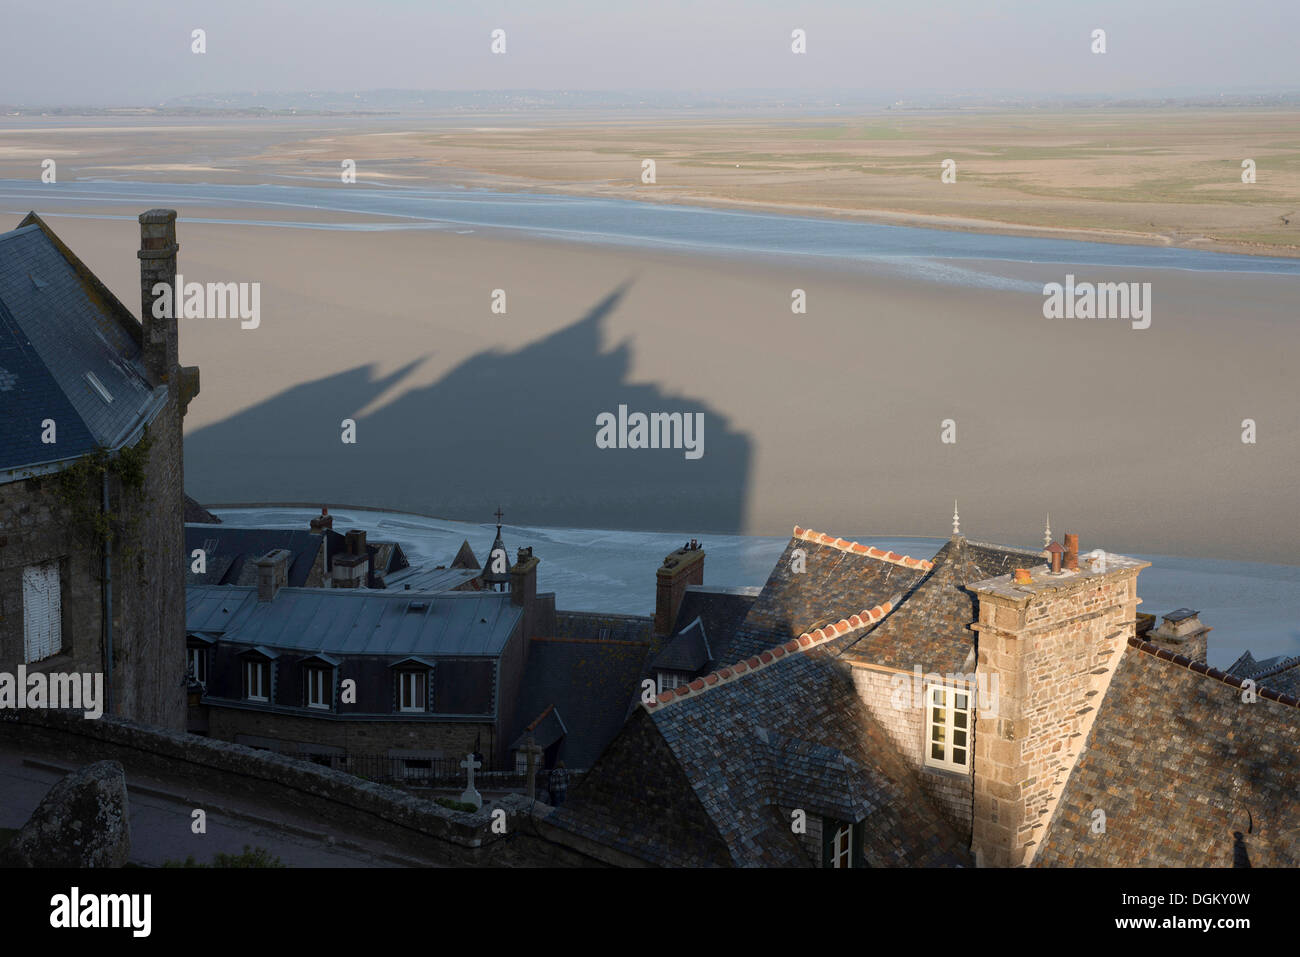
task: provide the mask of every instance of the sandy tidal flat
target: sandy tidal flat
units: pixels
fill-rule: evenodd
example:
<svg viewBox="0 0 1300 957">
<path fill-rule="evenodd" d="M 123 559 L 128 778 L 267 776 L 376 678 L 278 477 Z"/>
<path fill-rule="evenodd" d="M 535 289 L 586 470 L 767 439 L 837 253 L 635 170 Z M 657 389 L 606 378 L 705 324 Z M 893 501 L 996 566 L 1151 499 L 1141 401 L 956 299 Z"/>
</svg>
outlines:
<svg viewBox="0 0 1300 957">
<path fill-rule="evenodd" d="M 966 288 L 799 262 L 680 255 L 515 238 L 504 232 L 348 232 L 189 223 L 181 210 L 179 267 L 188 281 L 261 281 L 261 324 L 251 331 L 230 320 L 181 320 L 181 359 L 201 368 L 202 390 L 187 416 L 186 485 L 202 502 L 352 502 L 481 522 L 501 503 L 513 521 L 536 525 L 787 534 L 794 523 L 834 532 L 867 528 L 883 534 L 946 535 L 954 497 L 960 500 L 963 532 L 974 538 L 1038 546 L 1047 511 L 1055 533 L 1077 531 L 1085 548 L 1293 562 L 1300 523 L 1294 505 L 1300 451 L 1300 406 L 1294 374 L 1296 281 L 1287 277 L 1108 269 L 1102 279 L 1150 281 L 1154 291 L 1152 327 L 1137 331 L 1124 321 L 1046 320 L 1039 292 Z M 597 449 L 596 416 L 624 404 L 632 411 L 703 412 L 706 455 L 692 462 L 678 449 Z M 52 225 L 125 302 L 138 309 L 135 222 L 58 218 Z M 1067 267 L 1005 264 L 1005 275 L 1037 284 L 1062 280 Z M 794 288 L 807 291 L 808 314 L 790 313 Z M 1242 444 L 1242 419 L 1257 420 L 1258 443 Z M 357 422 L 357 444 L 339 441 L 344 418 Z M 507 293 L 506 315 L 490 311 L 495 288 Z M 956 422 L 956 444 L 940 442 L 945 418 Z"/>
</svg>

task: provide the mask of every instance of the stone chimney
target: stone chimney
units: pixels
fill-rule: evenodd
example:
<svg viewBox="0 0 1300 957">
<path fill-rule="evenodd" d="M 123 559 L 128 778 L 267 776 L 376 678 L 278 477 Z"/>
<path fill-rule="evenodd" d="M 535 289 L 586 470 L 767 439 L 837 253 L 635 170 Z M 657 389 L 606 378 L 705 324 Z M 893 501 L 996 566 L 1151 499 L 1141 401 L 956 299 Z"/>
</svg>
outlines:
<svg viewBox="0 0 1300 957">
<path fill-rule="evenodd" d="M 1102 570 L 1050 572 L 1044 565 L 1031 569 L 1026 583 L 1005 575 L 966 586 L 978 597 L 977 646 L 977 692 L 974 745 L 972 846 L 978 866 L 993 867 L 1029 865 L 1097 713 L 1097 708 L 1135 628 L 1138 573 L 1151 563 L 1109 554 Z"/>
<path fill-rule="evenodd" d="M 1203 625 L 1199 618 L 1199 612 L 1186 608 L 1180 608 L 1163 616 L 1160 624 L 1145 635 L 1146 640 L 1155 645 L 1195 661 L 1207 662 L 1208 634 L 1212 629 Z"/>
<path fill-rule="evenodd" d="M 139 215 L 141 247 L 137 254 L 140 261 L 141 295 L 141 316 L 143 327 L 143 343 L 144 363 L 151 380 L 156 384 L 172 381 L 173 373 L 179 366 L 177 321 L 180 306 L 172 299 L 170 309 L 159 309 L 166 314 L 162 317 L 155 316 L 154 303 L 159 298 L 153 291 L 155 284 L 162 283 L 174 289 L 177 270 L 176 211 L 166 209 L 153 209 Z"/>
<path fill-rule="evenodd" d="M 287 576 L 289 565 L 292 559 L 292 553 L 286 549 L 275 549 L 256 561 L 258 601 L 273 601 L 279 590 L 287 585 Z"/>
<path fill-rule="evenodd" d="M 518 549 L 517 562 L 509 571 L 510 577 L 510 599 L 512 604 L 523 608 L 523 622 L 525 643 L 535 637 L 534 630 L 536 626 L 535 614 L 537 590 L 537 570 L 540 560 L 533 556 L 532 546 Z"/>
<path fill-rule="evenodd" d="M 1078 571 L 1078 563 L 1079 547 L 1078 534 L 1066 533 L 1064 537 L 1064 544 L 1063 567 L 1069 571 Z"/>
<path fill-rule="evenodd" d="M 331 562 L 331 586 L 337 588 L 359 588 L 364 586 L 370 581 L 371 567 L 371 560 L 364 530 L 352 529 L 345 533 L 346 549 L 344 553 L 334 556 Z"/>
<path fill-rule="evenodd" d="M 684 547 L 668 554 L 656 573 L 656 606 L 654 622 L 654 635 L 665 636 L 670 634 L 687 587 L 703 584 L 704 551 L 697 541 L 691 540 Z"/>
<path fill-rule="evenodd" d="M 327 507 L 322 506 L 320 516 L 311 519 L 309 523 L 311 533 L 322 533 L 333 529 L 333 516 L 329 515 Z"/>
</svg>

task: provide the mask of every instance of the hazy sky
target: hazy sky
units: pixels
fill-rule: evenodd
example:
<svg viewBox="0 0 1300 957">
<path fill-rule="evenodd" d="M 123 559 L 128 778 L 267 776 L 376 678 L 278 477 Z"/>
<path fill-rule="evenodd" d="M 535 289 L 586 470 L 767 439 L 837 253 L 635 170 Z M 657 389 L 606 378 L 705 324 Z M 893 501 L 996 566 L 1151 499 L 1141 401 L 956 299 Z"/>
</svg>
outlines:
<svg viewBox="0 0 1300 957">
<path fill-rule="evenodd" d="M 0 104 L 149 104 L 184 94 L 262 90 L 468 89 L 696 90 L 712 92 L 753 88 L 874 93 L 987 92 L 1140 95 L 1154 92 L 1293 91 L 1300 89 L 1300 0 L 817 0 L 802 3 L 777 0 L 363 0 L 50 0 L 11 2 L 0 17 Z M 790 33 L 797 27 L 807 31 L 808 54 L 792 55 Z M 1089 50 L 1093 28 L 1106 29 L 1108 52 L 1097 56 Z M 507 53 L 492 55 L 489 36 L 496 27 L 506 30 Z M 191 30 L 206 29 L 207 53 L 191 53 Z"/>
</svg>

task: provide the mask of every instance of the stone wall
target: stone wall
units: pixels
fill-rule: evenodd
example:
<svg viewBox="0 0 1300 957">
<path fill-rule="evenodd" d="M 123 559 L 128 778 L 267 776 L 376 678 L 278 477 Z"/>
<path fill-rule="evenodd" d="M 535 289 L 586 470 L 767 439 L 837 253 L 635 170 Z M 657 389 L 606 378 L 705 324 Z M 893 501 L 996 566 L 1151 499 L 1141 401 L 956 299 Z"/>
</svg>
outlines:
<svg viewBox="0 0 1300 957">
<path fill-rule="evenodd" d="M 326 749 L 338 748 L 347 753 L 387 755 L 390 751 L 415 752 L 428 757 L 462 757 L 478 748 L 486 756 L 491 756 L 498 745 L 491 722 L 435 722 L 412 719 L 385 721 L 368 721 L 288 715 L 252 708 L 245 709 L 208 705 L 208 733 L 211 738 L 231 742 L 256 737 L 259 746 L 270 747 L 269 741 L 284 745 L 274 749 L 286 753 L 334 753 Z"/>
<path fill-rule="evenodd" d="M 174 397 L 149 426 L 150 452 L 143 489 L 110 489 L 110 502 L 136 525 L 126 548 L 115 548 L 113 574 L 113 605 L 114 713 L 145 723 L 176 730 L 185 728 L 185 572 L 188 562 L 184 548 L 184 486 L 181 420 Z"/>
<path fill-rule="evenodd" d="M 1134 633 L 1137 602 L 1136 576 L 1145 563 L 1127 561 L 1112 571 L 1036 581 L 1022 589 L 1011 588 L 1005 578 L 971 586 L 980 597 L 978 669 L 997 681 L 997 709 L 978 712 L 975 725 L 975 813 L 972 843 L 980 866 L 1022 866 L 1030 862 L 1073 768 L 1129 636 Z"/>
<path fill-rule="evenodd" d="M 594 866 L 632 862 L 616 852 L 597 847 L 546 824 L 551 809 L 513 794 L 487 804 L 475 814 L 457 812 L 393 788 L 278 754 L 108 717 L 96 721 L 56 713 L 23 711 L 0 714 L 0 744 L 66 762 L 120 761 L 130 775 L 145 774 L 223 794 L 239 795 L 293 807 L 295 814 L 309 813 L 318 823 L 353 840 L 375 839 L 398 844 L 430 862 L 456 866 Z M 505 811 L 505 834 L 492 830 L 494 806 Z"/>
<path fill-rule="evenodd" d="M 0 671 L 15 673 L 17 666 L 24 663 L 23 569 L 29 566 L 55 561 L 60 562 L 63 652 L 31 666 L 30 670 L 54 672 L 103 672 L 101 600 L 102 568 L 97 544 L 77 537 L 71 527 L 71 507 L 52 494 L 50 477 L 0 484 Z"/>
</svg>

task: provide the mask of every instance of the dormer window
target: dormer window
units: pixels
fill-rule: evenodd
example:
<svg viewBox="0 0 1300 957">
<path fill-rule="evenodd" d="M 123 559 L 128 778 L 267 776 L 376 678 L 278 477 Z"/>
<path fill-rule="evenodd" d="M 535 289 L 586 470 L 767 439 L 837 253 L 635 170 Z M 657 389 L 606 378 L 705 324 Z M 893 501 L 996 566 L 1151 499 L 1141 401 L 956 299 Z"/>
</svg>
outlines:
<svg viewBox="0 0 1300 957">
<path fill-rule="evenodd" d="M 242 651 L 239 656 L 242 660 L 243 696 L 245 700 L 260 703 L 270 703 L 273 695 L 274 662 L 279 653 L 263 645 Z"/>
<path fill-rule="evenodd" d="M 869 867 L 863 851 L 863 825 L 823 817 L 821 821 L 822 835 L 822 867 L 841 869 Z"/>
<path fill-rule="evenodd" d="M 247 700 L 264 703 L 269 701 L 270 689 L 270 662 L 249 659 L 244 662 L 244 686 L 245 696 Z"/>
<path fill-rule="evenodd" d="M 399 712 L 422 712 L 426 710 L 427 704 L 427 676 L 426 672 L 407 671 L 399 673 Z"/>
<path fill-rule="evenodd" d="M 307 706 L 314 709 L 329 710 L 332 704 L 332 669 L 321 667 L 310 667 L 306 669 L 307 689 Z"/>
<path fill-rule="evenodd" d="M 931 685 L 926 687 L 926 725 L 927 731 L 925 764 L 930 767 L 962 772 L 970 771 L 970 753 L 971 694 L 967 688 L 942 685 Z"/>
<path fill-rule="evenodd" d="M 657 679 L 658 693 L 662 694 L 664 692 L 689 683 L 691 679 L 689 675 L 677 672 L 663 671 L 657 672 Z"/>
<path fill-rule="evenodd" d="M 302 662 L 305 690 L 305 704 L 310 709 L 329 711 L 334 709 L 334 697 L 335 675 L 341 661 L 322 653 L 318 653 L 305 658 Z"/>
<path fill-rule="evenodd" d="M 432 711 L 430 699 L 430 680 L 435 664 L 432 660 L 411 656 L 395 662 L 391 665 L 396 685 L 395 690 L 395 710 L 401 713 L 420 713 Z"/>
</svg>

